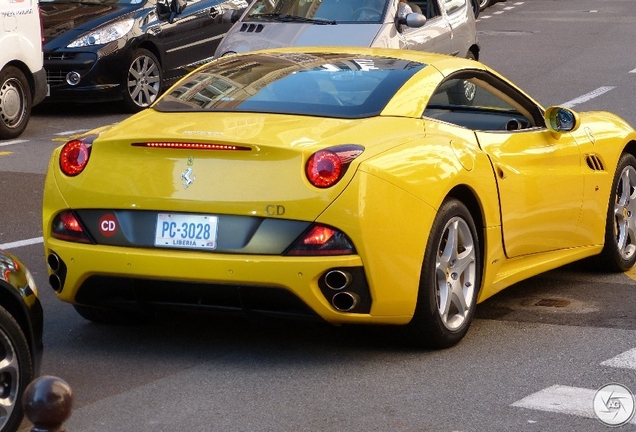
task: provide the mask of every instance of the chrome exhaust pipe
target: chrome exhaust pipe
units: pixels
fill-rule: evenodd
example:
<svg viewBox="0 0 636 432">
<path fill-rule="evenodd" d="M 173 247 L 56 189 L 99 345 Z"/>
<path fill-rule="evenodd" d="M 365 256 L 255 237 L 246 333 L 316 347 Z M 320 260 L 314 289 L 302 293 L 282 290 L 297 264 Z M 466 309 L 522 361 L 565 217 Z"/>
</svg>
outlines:
<svg viewBox="0 0 636 432">
<path fill-rule="evenodd" d="M 49 276 L 49 283 L 55 292 L 60 292 L 62 289 L 62 282 L 58 275 L 57 274 L 53 274 Z"/>
<path fill-rule="evenodd" d="M 332 298 L 332 304 L 334 308 L 341 312 L 347 312 L 353 310 L 357 305 L 360 299 L 358 295 L 354 293 L 348 292 L 337 292 Z"/>
<path fill-rule="evenodd" d="M 350 285 L 352 281 L 352 277 L 350 273 L 340 270 L 332 270 L 327 272 L 324 277 L 325 285 L 332 290 L 339 291 L 345 288 Z"/>
<path fill-rule="evenodd" d="M 47 258 L 47 263 L 50 269 L 55 272 L 59 271 L 61 267 L 61 261 L 59 257 L 54 253 L 50 253 Z"/>
</svg>

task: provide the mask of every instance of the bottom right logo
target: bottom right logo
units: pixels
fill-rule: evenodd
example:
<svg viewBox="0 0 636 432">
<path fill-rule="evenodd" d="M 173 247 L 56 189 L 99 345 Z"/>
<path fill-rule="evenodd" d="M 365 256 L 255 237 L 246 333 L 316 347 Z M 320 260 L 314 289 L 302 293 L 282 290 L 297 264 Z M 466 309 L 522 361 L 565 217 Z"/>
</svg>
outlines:
<svg viewBox="0 0 636 432">
<path fill-rule="evenodd" d="M 598 419 L 605 425 L 613 427 L 621 426 L 627 423 L 633 418 L 635 411 L 635 401 L 634 396 L 628 388 L 620 384 L 614 383 L 605 385 L 598 390 L 594 396 L 593 405 L 594 411 Z"/>
</svg>

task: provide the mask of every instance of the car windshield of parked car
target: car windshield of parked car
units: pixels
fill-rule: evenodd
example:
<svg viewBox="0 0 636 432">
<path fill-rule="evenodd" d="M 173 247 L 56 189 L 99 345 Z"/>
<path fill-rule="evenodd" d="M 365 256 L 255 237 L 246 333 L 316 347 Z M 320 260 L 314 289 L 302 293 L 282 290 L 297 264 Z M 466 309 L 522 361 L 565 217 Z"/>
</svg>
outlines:
<svg viewBox="0 0 636 432">
<path fill-rule="evenodd" d="M 378 115 L 399 88 L 417 72 L 426 66 L 422 63 L 389 57 L 325 53 L 304 54 L 294 53 L 264 54 L 253 53 L 246 55 L 223 57 L 198 70 L 165 95 L 152 108 L 165 112 L 194 111 L 224 111 L 261 112 L 347 118 L 360 118 Z"/>
<path fill-rule="evenodd" d="M 384 0 L 257 0 L 251 6 L 243 21 L 271 21 L 294 22 L 307 22 L 319 24 L 334 24 L 342 22 L 350 22 L 379 23 L 383 17 L 388 1 Z"/>
<path fill-rule="evenodd" d="M 113 5 L 117 4 L 122 5 L 133 5 L 142 3 L 145 0 L 39 0 L 39 3 L 45 3 L 68 4 L 73 4 L 96 5 Z"/>
</svg>

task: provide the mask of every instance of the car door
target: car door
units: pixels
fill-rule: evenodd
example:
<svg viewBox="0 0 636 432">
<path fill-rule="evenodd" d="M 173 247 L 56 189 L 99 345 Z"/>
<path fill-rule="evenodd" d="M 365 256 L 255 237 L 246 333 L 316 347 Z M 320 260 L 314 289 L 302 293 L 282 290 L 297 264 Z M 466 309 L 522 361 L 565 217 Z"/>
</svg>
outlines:
<svg viewBox="0 0 636 432">
<path fill-rule="evenodd" d="M 481 148 L 490 157 L 499 192 L 503 238 L 507 257 L 511 257 L 579 246 L 587 243 L 578 228 L 581 214 L 584 184 L 580 149 L 571 134 L 552 135 L 545 126 L 542 109 L 496 77 L 482 72 L 476 72 L 450 78 L 438 88 L 428 105 L 424 115 L 474 130 L 475 135 Z"/>
<path fill-rule="evenodd" d="M 180 13 L 176 14 L 171 22 L 167 19 L 163 24 L 160 36 L 164 50 L 164 60 L 165 78 L 170 79 L 183 74 L 187 67 L 212 59 L 219 43 L 232 24 L 221 20 L 223 13 L 231 9 L 238 9 L 240 1 L 200 0 L 188 0 L 185 7 Z"/>
<path fill-rule="evenodd" d="M 408 3 L 417 6 L 426 17 L 427 21 L 424 26 L 417 28 L 413 28 L 404 26 L 401 36 L 404 48 L 423 51 L 436 52 L 446 54 L 451 54 L 452 50 L 452 44 L 451 40 L 452 34 L 451 28 L 440 7 L 438 0 L 419 0 Z"/>
<path fill-rule="evenodd" d="M 466 57 L 471 46 L 477 44 L 476 24 L 473 10 L 469 0 L 443 0 L 442 5 L 446 19 L 451 31 L 451 47 L 449 53 L 456 56 Z"/>
</svg>

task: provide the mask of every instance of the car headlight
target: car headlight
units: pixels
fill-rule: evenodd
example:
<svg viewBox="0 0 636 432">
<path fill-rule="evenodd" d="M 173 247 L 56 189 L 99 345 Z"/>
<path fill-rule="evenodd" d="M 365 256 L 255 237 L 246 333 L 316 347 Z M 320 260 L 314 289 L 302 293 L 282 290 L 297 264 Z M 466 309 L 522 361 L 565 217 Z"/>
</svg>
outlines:
<svg viewBox="0 0 636 432">
<path fill-rule="evenodd" d="M 67 48 L 73 48 L 89 46 L 100 45 L 108 43 L 123 37 L 125 35 L 132 29 L 135 20 L 131 18 L 112 23 L 97 29 L 80 37 L 67 46 Z"/>
</svg>

